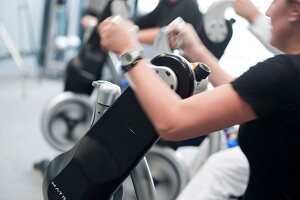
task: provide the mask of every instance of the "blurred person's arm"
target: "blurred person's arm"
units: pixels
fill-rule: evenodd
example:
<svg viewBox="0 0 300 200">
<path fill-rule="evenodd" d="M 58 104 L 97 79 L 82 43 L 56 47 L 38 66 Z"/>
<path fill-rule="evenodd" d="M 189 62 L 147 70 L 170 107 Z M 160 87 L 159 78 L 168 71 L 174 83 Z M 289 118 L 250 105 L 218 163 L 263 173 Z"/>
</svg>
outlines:
<svg viewBox="0 0 300 200">
<path fill-rule="evenodd" d="M 159 27 L 143 28 L 140 27 L 140 24 L 136 24 L 134 20 L 127 20 L 128 23 L 133 25 L 137 25 L 139 29 L 137 33 L 137 37 L 139 42 L 145 44 L 153 44 L 157 35 L 160 31 L 160 29 Z"/>
<path fill-rule="evenodd" d="M 160 28 L 156 27 L 154 28 L 150 28 L 139 30 L 137 34 L 138 40 L 142 43 L 149 44 L 153 44 L 155 40 L 155 39 L 158 34 L 160 30 Z"/>
<path fill-rule="evenodd" d="M 260 14 L 260 15 L 256 17 L 256 18 L 253 23 L 250 24 L 249 29 L 249 30 L 269 51 L 275 54 L 279 54 L 282 53 L 281 51 L 276 48 L 272 46 L 270 41 L 271 39 L 271 30 L 272 28 L 271 23 L 269 18 L 261 13 Z"/>
<path fill-rule="evenodd" d="M 260 12 L 258 8 L 250 1 L 252 0 L 236 0 L 233 5 L 233 7 L 236 13 L 247 20 L 250 24 L 248 29 L 269 51 L 275 54 L 277 54 L 281 53 L 280 51 L 272 46 L 270 42 L 271 36 L 271 28 L 272 28 L 270 20 L 267 16 Z"/>
</svg>

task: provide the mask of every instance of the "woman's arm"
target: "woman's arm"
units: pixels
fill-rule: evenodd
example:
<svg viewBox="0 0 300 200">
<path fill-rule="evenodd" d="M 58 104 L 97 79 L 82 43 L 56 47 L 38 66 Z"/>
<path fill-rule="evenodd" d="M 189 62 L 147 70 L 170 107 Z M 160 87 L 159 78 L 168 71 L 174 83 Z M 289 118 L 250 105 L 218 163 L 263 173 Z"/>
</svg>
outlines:
<svg viewBox="0 0 300 200">
<path fill-rule="evenodd" d="M 250 106 L 240 98 L 230 84 L 225 84 L 210 91 L 199 94 L 183 100 L 164 83 L 151 68 L 151 66 L 147 61 L 143 59 L 136 64 L 128 73 L 135 86 L 134 91 L 143 108 L 155 127 L 162 137 L 171 140 L 178 140 L 190 138 L 200 135 L 206 134 L 213 131 L 222 129 L 240 123 L 254 119 L 255 115 Z M 118 54 L 122 54 L 131 50 L 139 50 L 139 45 L 128 31 L 128 27 L 124 23 L 118 24 L 112 23 L 110 19 L 106 19 L 99 27 L 103 46 Z"/>
<path fill-rule="evenodd" d="M 212 90 L 192 96 L 192 97 L 182 100 L 177 94 L 170 90 L 168 86 L 154 73 L 147 61 L 142 60 L 131 70 L 129 71 L 129 75 L 135 86 L 135 93 L 143 108 L 162 137 L 169 140 L 179 140 L 191 138 L 218 130 L 219 130 L 254 119 L 255 119 L 255 115 L 251 107 L 246 102 L 242 100 L 232 87 L 231 84 L 225 84 Z"/>
<path fill-rule="evenodd" d="M 234 77 L 232 76 L 223 69 L 219 64 L 219 62 L 217 58 L 202 44 L 200 47 L 200 45 L 193 50 L 194 52 L 192 53 L 196 55 L 195 56 L 193 59 L 190 60 L 193 62 L 199 62 L 199 61 L 206 64 L 210 68 L 211 72 L 208 78 L 209 78 L 210 83 L 215 87 L 217 87 L 224 84 L 229 83 L 233 80 L 234 80 Z M 186 52 L 185 49 L 184 52 Z"/>
<path fill-rule="evenodd" d="M 192 25 L 186 24 L 183 28 L 174 26 L 169 36 L 170 47 L 174 49 L 177 45 L 176 42 L 176 38 L 179 34 L 181 38 L 182 36 L 183 44 L 184 56 L 192 62 L 202 62 L 206 64 L 211 69 L 211 73 L 209 77 L 209 80 L 212 84 L 215 87 L 219 86 L 223 84 L 231 82 L 234 78 L 229 74 L 222 69 L 219 65 L 218 60 L 205 46 L 201 41 Z"/>
</svg>

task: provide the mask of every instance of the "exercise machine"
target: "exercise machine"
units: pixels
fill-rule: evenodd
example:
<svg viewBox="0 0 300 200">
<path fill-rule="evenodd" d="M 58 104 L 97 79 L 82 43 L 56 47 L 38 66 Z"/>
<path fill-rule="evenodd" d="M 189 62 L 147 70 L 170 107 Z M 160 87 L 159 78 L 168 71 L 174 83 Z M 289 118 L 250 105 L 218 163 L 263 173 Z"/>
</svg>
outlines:
<svg viewBox="0 0 300 200">
<path fill-rule="evenodd" d="M 67 151 L 73 146 L 75 142 L 74 138 L 79 139 L 84 132 L 80 131 L 70 126 L 69 124 L 81 126 L 80 122 L 77 117 L 74 121 L 71 117 L 65 117 L 77 110 L 80 110 L 81 104 L 91 107 L 85 110 L 85 112 L 91 112 L 92 108 L 89 97 L 83 95 L 79 95 L 80 99 L 84 99 L 83 101 L 79 100 L 75 103 L 76 100 L 67 93 L 63 93 L 54 98 L 47 106 L 46 112 L 44 112 L 43 123 L 43 132 L 50 144 L 55 148 L 61 151 Z M 150 150 L 147 156 L 149 157 L 150 167 L 152 171 L 157 171 L 162 170 L 166 172 L 164 176 L 156 174 L 155 181 L 159 197 L 163 199 L 166 195 L 171 199 L 175 198 L 189 181 L 190 175 L 189 169 L 178 157 L 173 149 L 168 149 L 166 144 L 162 147 L 156 146 L 156 148 Z M 216 134 L 210 134 L 210 149 L 208 155 L 212 154 L 220 149 L 220 137 L 217 132 Z M 121 77 L 116 68 L 117 63 L 115 55 L 108 53 L 108 63 L 112 72 L 115 74 L 116 79 L 115 83 L 119 82 Z M 198 93 L 207 89 L 208 80 L 205 77 L 209 74 L 205 74 L 204 77 L 198 79 L 202 81 L 195 82 L 197 86 L 195 90 Z M 72 109 L 66 110 L 67 106 L 63 104 L 72 104 L 70 103 L 76 104 L 79 109 Z M 62 126 L 67 125 L 68 129 L 55 127 L 61 125 Z M 90 120 L 84 120 L 86 129 L 90 125 L 86 122 Z M 180 142 L 175 144 L 176 147 L 184 145 Z M 181 19 L 176 19 L 174 23 L 177 21 L 184 24 L 183 20 L 179 21 Z M 160 40 L 162 44 L 167 42 L 167 39 L 163 40 Z M 70 114 L 63 114 L 64 118 L 60 117 L 62 115 L 61 112 Z M 166 35 L 164 31 L 158 35 Z M 193 166 L 201 166 L 202 163 L 198 164 Z M 82 109 L 82 115 L 85 116 L 84 111 Z M 74 122 L 70 123 L 68 118 L 69 118 Z M 74 137 L 70 137 L 71 133 L 75 135 Z M 159 42 L 156 42 L 154 46 L 156 47 Z M 59 105 L 59 99 L 63 101 Z M 59 132 L 60 131 L 55 132 L 55 130 L 64 130 Z M 57 124 L 56 120 L 61 121 Z M 166 162 L 157 162 L 162 160 Z M 162 76 L 165 73 L 161 73 Z M 84 117 L 80 117 L 85 119 Z"/>
<path fill-rule="evenodd" d="M 125 179 L 136 166 L 151 147 L 159 138 L 153 127 L 140 107 L 135 97 L 131 88 L 127 88 L 121 95 L 105 113 L 91 128 L 79 142 L 70 150 L 60 155 L 51 162 L 46 172 L 43 185 L 44 200 L 61 198 L 80 199 L 110 199 L 118 189 Z M 201 75 L 195 75 L 195 71 L 187 61 L 182 57 L 170 54 L 163 54 L 152 59 L 152 64 L 156 65 L 155 69 L 159 74 L 164 71 L 163 76 L 169 86 L 179 94 L 183 99 L 193 94 L 196 84 L 196 77 L 201 77 Z M 207 74 L 207 67 L 200 64 L 196 66 L 202 68 Z M 178 83 L 176 88 L 173 84 Z"/>
<path fill-rule="evenodd" d="M 115 56 L 103 51 L 99 47 L 100 39 L 96 30 L 94 29 L 83 47 L 80 51 L 79 55 L 70 61 L 67 67 L 65 81 L 65 91 L 70 91 L 77 94 L 84 94 L 90 96 L 94 89 L 91 85 L 92 81 L 97 80 L 97 77 L 101 75 L 102 68 L 99 66 L 106 64 L 108 70 L 111 77 L 110 81 L 120 85 L 124 83 L 122 77 L 116 68 L 116 64 L 117 62 Z M 222 55 L 232 35 L 232 27 L 230 22 L 225 20 L 223 16 L 220 20 L 218 17 L 217 21 L 222 21 L 227 25 L 222 28 L 226 28 L 227 36 L 223 35 L 223 40 L 215 40 L 211 41 L 207 39 L 206 33 L 204 30 L 205 25 L 200 26 L 198 31 L 204 42 L 213 53 L 218 57 Z M 42 121 L 43 133 L 50 142 L 48 143 L 52 144 L 51 138 L 59 141 L 64 139 L 68 140 L 68 138 L 62 138 L 68 134 L 60 135 L 60 133 L 55 133 L 55 129 L 53 126 L 58 123 L 54 123 L 49 119 L 54 119 L 55 116 L 44 117 Z M 168 46 L 167 31 L 168 27 L 163 27 L 156 40 L 154 46 L 155 51 L 153 57 L 162 53 L 170 53 L 172 52 Z M 64 110 L 62 106 L 58 101 L 53 99 L 53 101 L 57 103 L 57 107 L 51 103 L 48 104 L 50 108 L 48 109 L 47 115 L 60 115 L 58 110 Z M 111 6 L 114 1 L 109 0 L 103 13 L 99 16 L 98 20 L 101 21 L 111 14 Z M 70 95 L 65 93 L 58 95 L 57 99 L 63 100 L 65 104 L 73 102 L 73 100 L 68 100 L 64 101 L 65 97 L 67 99 L 75 99 Z M 87 99 L 83 101 L 85 106 L 89 105 L 89 97 L 85 97 L 81 95 L 79 99 Z M 62 126 L 73 128 L 67 124 L 67 117 L 70 115 L 65 115 L 65 126 L 60 120 Z M 204 20 L 204 24 L 209 23 L 214 20 L 210 17 L 209 20 Z M 70 146 L 58 148 L 61 150 L 68 150 Z M 174 23 L 180 24 L 182 20 L 175 19 Z M 82 119 L 84 119 L 85 113 L 82 113 Z M 68 132 L 76 131 L 76 129 L 72 129 Z M 80 107 L 78 102 L 76 107 Z M 53 112 L 48 111 L 53 108 Z M 211 16 L 208 11 L 207 15 Z M 62 141 L 63 144 L 68 142 Z M 93 108 L 89 108 L 90 112 Z M 84 127 L 88 127 L 88 123 Z M 89 122 L 89 119 L 84 121 Z M 175 146 L 180 146 L 180 143 Z M 179 47 L 177 51 L 180 51 Z"/>
</svg>

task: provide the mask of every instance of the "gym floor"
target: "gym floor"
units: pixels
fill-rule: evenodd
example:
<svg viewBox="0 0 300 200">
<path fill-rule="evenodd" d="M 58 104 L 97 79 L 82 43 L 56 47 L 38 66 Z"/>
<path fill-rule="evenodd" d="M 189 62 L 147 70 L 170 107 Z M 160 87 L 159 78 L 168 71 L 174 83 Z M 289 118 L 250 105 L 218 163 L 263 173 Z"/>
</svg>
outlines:
<svg viewBox="0 0 300 200">
<path fill-rule="evenodd" d="M 39 79 L 36 72 L 37 68 L 31 60 L 26 60 L 26 65 L 29 69 L 29 76 L 23 83 L 20 74 L 15 65 L 11 60 L 0 60 L 0 150 L 0 200 L 42 200 L 42 174 L 33 168 L 33 164 L 43 159 L 52 158 L 59 153 L 47 144 L 41 132 L 40 124 L 41 114 L 43 107 L 50 98 L 56 94 L 62 91 L 62 80 Z M 21 87 L 25 85 L 25 90 Z"/>
</svg>

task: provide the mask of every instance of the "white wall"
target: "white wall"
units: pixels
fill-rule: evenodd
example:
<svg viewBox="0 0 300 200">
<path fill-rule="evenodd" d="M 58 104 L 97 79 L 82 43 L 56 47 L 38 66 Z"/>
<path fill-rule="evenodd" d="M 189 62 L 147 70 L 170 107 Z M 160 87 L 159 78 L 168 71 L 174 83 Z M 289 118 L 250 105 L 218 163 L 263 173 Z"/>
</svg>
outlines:
<svg viewBox="0 0 300 200">
<path fill-rule="evenodd" d="M 4 24 L 6 28 L 19 50 L 27 52 L 27 51 L 36 50 L 39 48 L 40 39 L 41 35 L 41 30 L 44 11 L 44 0 L 0 0 L 0 21 Z M 79 10 L 80 0 L 68 0 L 69 8 L 69 14 L 70 18 L 69 23 L 69 31 L 71 34 L 76 33 L 78 24 L 79 14 Z M 0 47 L 3 52 L 3 44 L 0 37 Z"/>
<path fill-rule="evenodd" d="M 0 20 L 5 26 L 11 37 L 18 48 L 24 50 L 28 50 L 32 48 L 32 43 L 37 47 L 39 41 L 40 35 L 43 6 L 44 1 L 36 0 L 23 1 L 21 0 L 0 0 Z"/>
</svg>

